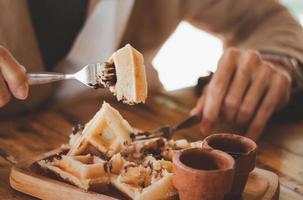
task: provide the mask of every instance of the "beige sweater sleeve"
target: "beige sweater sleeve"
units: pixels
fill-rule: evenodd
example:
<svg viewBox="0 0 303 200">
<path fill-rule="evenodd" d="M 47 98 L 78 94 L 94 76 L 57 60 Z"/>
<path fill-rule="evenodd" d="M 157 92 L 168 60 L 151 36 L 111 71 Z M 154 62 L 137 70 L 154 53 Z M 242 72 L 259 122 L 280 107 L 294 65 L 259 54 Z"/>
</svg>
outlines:
<svg viewBox="0 0 303 200">
<path fill-rule="evenodd" d="M 251 49 L 287 55 L 296 58 L 303 63 L 303 30 L 299 23 L 291 16 L 287 9 L 275 0 L 262 0 L 258 1 L 254 0 L 183 0 L 183 6 L 185 13 L 184 18 L 194 25 L 200 28 L 212 33 L 222 39 L 226 48 L 232 46 L 247 49 Z"/>
</svg>

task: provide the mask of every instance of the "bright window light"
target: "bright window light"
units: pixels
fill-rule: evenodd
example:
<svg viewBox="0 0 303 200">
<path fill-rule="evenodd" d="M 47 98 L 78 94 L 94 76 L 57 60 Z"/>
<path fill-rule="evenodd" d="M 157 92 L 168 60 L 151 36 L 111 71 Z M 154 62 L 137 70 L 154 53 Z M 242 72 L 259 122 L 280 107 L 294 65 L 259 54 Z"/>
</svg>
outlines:
<svg viewBox="0 0 303 200">
<path fill-rule="evenodd" d="M 160 79 L 166 90 L 174 90 L 195 85 L 197 81 L 198 77 L 205 75 L 209 71 L 216 71 L 217 62 L 222 54 L 222 42 L 217 38 L 205 32 L 198 29 L 186 22 L 181 22 L 171 37 L 166 42 L 160 50 L 153 61 L 153 64 L 159 73 Z M 303 4 L 302 0 L 282 0 L 281 2 L 287 5 L 290 9 L 290 10 L 303 26 Z"/>
<path fill-rule="evenodd" d="M 153 61 L 153 64 L 159 73 L 160 79 L 166 90 L 174 90 L 194 85 L 197 83 L 198 77 L 205 75 L 209 71 L 215 71 L 218 59 L 219 59 L 222 53 L 222 42 L 217 38 L 194 27 L 186 22 L 181 22 L 173 34 L 163 46 Z"/>
</svg>

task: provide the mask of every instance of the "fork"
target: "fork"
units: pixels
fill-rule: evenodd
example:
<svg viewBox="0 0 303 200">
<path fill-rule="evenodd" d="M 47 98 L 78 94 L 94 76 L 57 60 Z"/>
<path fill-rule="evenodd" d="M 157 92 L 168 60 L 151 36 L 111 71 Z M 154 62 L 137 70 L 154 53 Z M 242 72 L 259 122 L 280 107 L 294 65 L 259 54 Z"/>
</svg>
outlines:
<svg viewBox="0 0 303 200">
<path fill-rule="evenodd" d="M 106 62 L 102 63 L 89 64 L 85 66 L 79 71 L 73 74 L 67 74 L 51 72 L 33 73 L 29 73 L 27 74 L 29 85 L 33 85 L 49 83 L 58 81 L 71 79 L 75 79 L 81 82 L 87 86 L 91 88 L 97 89 L 100 88 L 104 88 L 115 85 L 116 81 L 116 76 L 115 67 L 113 64 Z"/>
<path fill-rule="evenodd" d="M 154 130 L 150 131 L 146 131 L 140 132 L 140 131 L 135 134 L 131 134 L 132 141 L 133 140 L 137 141 L 139 140 L 143 140 L 155 138 L 160 137 L 164 137 L 168 139 L 171 138 L 176 131 L 179 130 L 183 129 L 188 128 L 200 122 L 202 118 L 202 114 L 197 114 L 199 115 L 195 115 L 188 117 L 182 121 L 177 124 L 173 126 L 166 125 Z"/>
</svg>

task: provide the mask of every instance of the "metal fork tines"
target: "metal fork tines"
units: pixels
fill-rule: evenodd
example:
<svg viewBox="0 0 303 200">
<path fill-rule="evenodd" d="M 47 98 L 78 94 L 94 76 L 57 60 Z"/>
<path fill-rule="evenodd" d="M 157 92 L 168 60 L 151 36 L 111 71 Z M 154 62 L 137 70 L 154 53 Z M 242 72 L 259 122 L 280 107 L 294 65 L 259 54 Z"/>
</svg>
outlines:
<svg viewBox="0 0 303 200">
<path fill-rule="evenodd" d="M 30 85 L 43 84 L 53 82 L 70 79 L 75 79 L 81 82 L 87 86 L 95 89 L 100 88 L 104 88 L 115 85 L 116 81 L 117 81 L 116 77 L 116 73 L 114 64 L 106 62 L 102 63 L 98 63 L 92 64 L 87 65 L 84 67 L 79 71 L 73 74 L 68 74 L 48 72 L 36 73 L 29 73 L 27 74 L 28 80 Z"/>
<path fill-rule="evenodd" d="M 202 118 L 202 114 L 198 114 L 200 115 L 194 115 L 189 117 L 177 124 L 178 125 L 172 126 L 166 125 L 154 130 L 150 131 L 137 132 L 136 134 L 132 134 L 131 137 L 134 140 L 143 140 L 155 138 L 160 137 L 171 138 L 174 133 L 178 130 L 188 128 L 200 122 Z"/>
</svg>

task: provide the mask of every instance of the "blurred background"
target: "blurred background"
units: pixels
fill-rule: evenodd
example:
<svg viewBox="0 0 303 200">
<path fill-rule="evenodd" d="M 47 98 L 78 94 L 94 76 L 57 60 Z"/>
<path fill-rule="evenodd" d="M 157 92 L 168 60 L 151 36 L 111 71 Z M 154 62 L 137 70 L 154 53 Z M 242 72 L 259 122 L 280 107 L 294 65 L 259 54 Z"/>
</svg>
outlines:
<svg viewBox="0 0 303 200">
<path fill-rule="evenodd" d="M 175 32 L 166 42 L 153 61 L 154 66 L 158 71 L 162 82 L 166 90 L 174 90 L 194 85 L 196 84 L 198 77 L 205 75 L 209 69 L 209 71 L 215 71 L 217 62 L 222 52 L 222 44 L 219 39 L 194 27 L 186 22 L 182 22 L 178 27 Z M 288 7 L 290 11 L 293 15 L 301 24 L 303 27 L 303 0 L 280 0 L 281 3 Z M 174 76 L 170 75 L 173 70 Z"/>
</svg>

